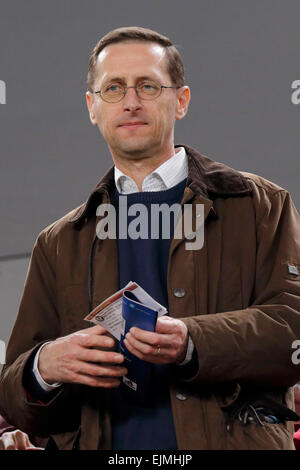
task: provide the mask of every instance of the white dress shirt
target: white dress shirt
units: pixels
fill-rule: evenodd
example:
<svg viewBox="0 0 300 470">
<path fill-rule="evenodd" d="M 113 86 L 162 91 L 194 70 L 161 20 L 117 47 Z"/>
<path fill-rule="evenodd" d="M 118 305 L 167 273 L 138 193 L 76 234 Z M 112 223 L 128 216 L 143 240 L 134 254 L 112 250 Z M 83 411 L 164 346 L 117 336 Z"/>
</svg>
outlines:
<svg viewBox="0 0 300 470">
<path fill-rule="evenodd" d="M 160 191 L 169 189 L 179 183 L 188 176 L 188 165 L 186 153 L 184 147 L 180 147 L 176 153 L 157 168 L 150 174 L 145 177 L 142 184 L 142 191 Z M 136 192 L 139 192 L 138 186 L 133 179 L 126 175 L 115 166 L 115 183 L 118 191 L 122 194 L 128 194 Z"/>
<path fill-rule="evenodd" d="M 142 191 L 160 191 L 169 189 L 179 183 L 188 176 L 188 165 L 187 156 L 184 147 L 180 147 L 175 154 L 157 168 L 150 174 L 145 177 L 142 184 Z M 116 187 L 120 194 L 130 194 L 139 191 L 138 187 L 134 180 L 125 174 L 115 166 L 114 169 L 114 177 Z M 51 391 L 61 385 L 61 383 L 49 384 L 44 381 L 39 372 L 38 365 L 39 354 L 42 348 L 49 343 L 44 343 L 37 352 L 35 357 L 33 369 L 34 374 L 40 386 L 46 391 Z M 191 359 L 194 348 L 194 344 L 190 336 L 189 337 L 186 357 L 180 365 L 184 365 L 190 361 Z"/>
</svg>

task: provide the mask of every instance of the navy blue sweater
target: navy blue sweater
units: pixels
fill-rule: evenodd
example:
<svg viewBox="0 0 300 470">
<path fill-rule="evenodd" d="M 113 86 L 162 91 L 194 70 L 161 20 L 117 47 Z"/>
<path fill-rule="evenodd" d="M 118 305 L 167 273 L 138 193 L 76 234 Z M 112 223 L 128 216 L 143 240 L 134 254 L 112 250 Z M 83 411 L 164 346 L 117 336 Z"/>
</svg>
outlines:
<svg viewBox="0 0 300 470">
<path fill-rule="evenodd" d="M 177 445 L 170 400 L 170 390 L 171 370 L 170 366 L 152 364 L 151 402 L 141 405 L 131 402 L 121 386 L 113 391 L 111 413 L 112 411 L 112 449 L 117 450 L 135 450 L 150 449 L 177 450 Z M 160 222 L 159 239 L 151 239 L 151 204 L 166 204 L 170 206 L 175 203 L 181 203 L 186 183 L 186 179 L 168 190 L 153 192 L 139 192 L 126 195 L 128 208 L 134 204 L 139 203 L 145 205 L 148 210 L 148 239 L 118 239 L 119 271 L 120 288 L 124 287 L 129 281 L 135 281 L 142 287 L 156 300 L 168 309 L 167 280 L 168 261 L 170 244 L 174 231 L 174 217 L 171 217 L 170 230 L 170 238 L 162 239 L 162 227 Z M 112 199 L 119 215 L 119 199 L 120 195 L 116 189 Z M 128 217 L 128 226 L 136 216 Z M 117 223 L 117 233 L 119 233 L 119 227 Z"/>
</svg>

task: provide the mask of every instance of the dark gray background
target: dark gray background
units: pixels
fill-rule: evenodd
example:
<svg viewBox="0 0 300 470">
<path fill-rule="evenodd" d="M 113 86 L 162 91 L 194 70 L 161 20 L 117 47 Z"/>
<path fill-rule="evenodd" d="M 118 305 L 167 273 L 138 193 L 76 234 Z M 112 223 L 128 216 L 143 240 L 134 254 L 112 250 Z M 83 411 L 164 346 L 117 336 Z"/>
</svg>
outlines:
<svg viewBox="0 0 300 470">
<path fill-rule="evenodd" d="M 170 37 L 178 47 L 183 56 L 186 69 L 186 84 L 191 86 L 192 98 L 188 116 L 176 126 L 176 143 L 187 143 L 207 155 L 237 169 L 257 173 L 277 183 L 290 191 L 296 206 L 300 208 L 300 194 L 298 189 L 299 165 L 299 131 L 300 107 L 291 103 L 291 83 L 300 77 L 299 63 L 300 49 L 300 0 L 258 0 L 138 1 L 134 0 L 109 2 L 91 0 L 13 1 L 2 1 L 0 3 L 0 79 L 6 82 L 7 93 L 5 105 L 0 105 L 1 160 L 0 183 L 1 224 L 0 241 L 0 291 L 1 298 L 0 339 L 6 340 L 15 317 L 29 258 L 11 260 L 11 256 L 30 252 L 35 239 L 40 230 L 85 200 L 89 193 L 112 162 L 105 143 L 97 129 L 90 124 L 85 102 L 85 86 L 89 55 L 97 40 L 111 29 L 121 26 L 138 25 L 155 29 Z"/>
</svg>

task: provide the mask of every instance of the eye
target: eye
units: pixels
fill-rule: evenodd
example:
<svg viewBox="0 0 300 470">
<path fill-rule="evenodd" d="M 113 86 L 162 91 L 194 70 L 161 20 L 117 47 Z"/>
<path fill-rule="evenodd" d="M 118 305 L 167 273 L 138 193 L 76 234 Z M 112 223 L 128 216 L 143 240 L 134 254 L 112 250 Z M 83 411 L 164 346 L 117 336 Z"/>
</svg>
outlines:
<svg viewBox="0 0 300 470">
<path fill-rule="evenodd" d="M 153 83 L 149 82 L 144 82 L 139 85 L 139 88 L 144 89 L 146 91 L 152 91 L 157 89 L 157 85 Z"/>
<path fill-rule="evenodd" d="M 116 83 L 112 83 L 112 84 L 106 86 L 103 90 L 104 93 L 115 94 L 113 93 L 118 93 L 122 90 L 122 86 L 120 84 Z"/>
<path fill-rule="evenodd" d="M 143 87 L 146 89 L 152 89 L 156 87 L 152 84 L 146 83 L 147 84 L 143 84 Z"/>
<path fill-rule="evenodd" d="M 160 89 L 158 85 L 154 82 L 148 81 L 144 81 L 146 82 L 141 82 L 138 86 L 139 92 L 143 94 L 141 95 L 150 96 L 156 96 L 159 92 Z"/>
</svg>

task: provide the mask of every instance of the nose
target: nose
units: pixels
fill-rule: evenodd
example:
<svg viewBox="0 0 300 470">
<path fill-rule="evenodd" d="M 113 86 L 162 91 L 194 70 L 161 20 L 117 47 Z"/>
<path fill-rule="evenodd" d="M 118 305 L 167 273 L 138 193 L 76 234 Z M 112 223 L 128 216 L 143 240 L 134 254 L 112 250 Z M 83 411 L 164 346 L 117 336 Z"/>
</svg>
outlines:
<svg viewBox="0 0 300 470">
<path fill-rule="evenodd" d="M 123 99 L 123 106 L 124 110 L 131 111 L 137 110 L 141 108 L 141 103 L 140 99 L 137 94 L 136 89 L 133 87 L 128 87 L 126 91 L 126 93 Z"/>
</svg>

